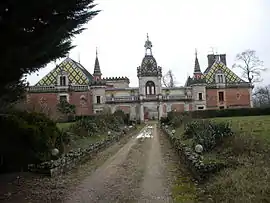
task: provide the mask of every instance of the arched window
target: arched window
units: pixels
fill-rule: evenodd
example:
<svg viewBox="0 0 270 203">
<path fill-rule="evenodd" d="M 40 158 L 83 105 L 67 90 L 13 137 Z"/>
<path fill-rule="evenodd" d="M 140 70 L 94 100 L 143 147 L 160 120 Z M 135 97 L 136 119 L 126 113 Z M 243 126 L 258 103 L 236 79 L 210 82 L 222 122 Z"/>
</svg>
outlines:
<svg viewBox="0 0 270 203">
<path fill-rule="evenodd" d="M 156 90 L 155 85 L 153 81 L 148 81 L 146 84 L 145 88 L 146 94 L 147 95 L 155 95 L 156 94 Z"/>
</svg>

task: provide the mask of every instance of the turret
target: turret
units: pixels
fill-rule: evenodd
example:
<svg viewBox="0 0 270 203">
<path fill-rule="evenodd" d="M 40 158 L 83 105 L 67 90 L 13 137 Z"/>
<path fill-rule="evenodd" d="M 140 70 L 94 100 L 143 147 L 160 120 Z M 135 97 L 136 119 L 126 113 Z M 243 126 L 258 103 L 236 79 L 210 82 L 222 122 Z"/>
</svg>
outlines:
<svg viewBox="0 0 270 203">
<path fill-rule="evenodd" d="M 94 80 L 101 80 L 102 72 L 101 74 L 100 64 L 99 63 L 97 49 L 96 52 L 96 57 L 95 61 L 94 70 L 93 77 L 94 75 Z"/>
</svg>

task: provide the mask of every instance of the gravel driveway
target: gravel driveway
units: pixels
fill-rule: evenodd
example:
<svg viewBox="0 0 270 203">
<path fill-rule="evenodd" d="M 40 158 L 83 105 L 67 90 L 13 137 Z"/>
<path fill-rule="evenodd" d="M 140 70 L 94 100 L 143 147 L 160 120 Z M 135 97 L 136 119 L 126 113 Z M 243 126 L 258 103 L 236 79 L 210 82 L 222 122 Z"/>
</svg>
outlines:
<svg viewBox="0 0 270 203">
<path fill-rule="evenodd" d="M 150 126 L 143 128 L 141 132 L 128 138 L 124 138 L 119 142 L 100 153 L 96 158 L 79 167 L 78 170 L 64 176 L 53 179 L 48 178 L 44 179 L 37 178 L 28 182 L 28 186 L 32 188 L 29 194 L 29 189 L 17 197 L 4 202 L 38 202 L 93 203 L 129 203 L 133 202 L 146 203 L 173 202 L 171 196 L 172 185 L 179 175 L 177 167 L 179 165 L 178 158 L 169 144 L 167 138 L 164 138 L 157 128 L 157 124 L 153 123 Z M 27 178 L 23 185 L 27 187 Z M 25 199 L 21 199 L 22 195 L 24 195 Z"/>
<path fill-rule="evenodd" d="M 170 198 L 170 181 L 168 181 L 166 166 L 166 162 L 164 161 L 160 143 L 160 139 L 156 124 L 153 124 L 152 126 L 144 128 L 139 135 L 132 137 L 130 141 L 125 145 L 92 174 L 80 183 L 66 202 L 66 203 L 81 202 L 117 203 L 142 202 L 173 202 Z"/>
</svg>

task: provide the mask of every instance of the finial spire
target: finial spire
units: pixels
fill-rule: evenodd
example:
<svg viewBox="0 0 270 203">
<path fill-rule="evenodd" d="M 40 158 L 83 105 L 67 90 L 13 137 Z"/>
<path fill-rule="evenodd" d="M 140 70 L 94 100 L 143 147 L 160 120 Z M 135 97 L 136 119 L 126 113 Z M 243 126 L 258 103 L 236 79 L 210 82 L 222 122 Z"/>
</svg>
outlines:
<svg viewBox="0 0 270 203">
<path fill-rule="evenodd" d="M 144 54 L 148 55 L 152 55 L 152 43 L 149 39 L 149 36 L 147 32 L 147 39 L 145 43 L 145 47 L 144 45 L 146 53 Z M 150 52 L 150 54 L 147 53 L 147 50 L 151 51 Z"/>
<path fill-rule="evenodd" d="M 197 53 L 197 49 L 195 49 L 195 60 L 194 73 L 201 73 L 199 62 L 197 57 L 198 51 Z"/>
<path fill-rule="evenodd" d="M 95 61 L 94 70 L 93 77 L 94 75 L 94 80 L 100 80 L 102 75 L 99 62 L 98 57 L 97 46 L 96 48 L 96 57 Z"/>
</svg>

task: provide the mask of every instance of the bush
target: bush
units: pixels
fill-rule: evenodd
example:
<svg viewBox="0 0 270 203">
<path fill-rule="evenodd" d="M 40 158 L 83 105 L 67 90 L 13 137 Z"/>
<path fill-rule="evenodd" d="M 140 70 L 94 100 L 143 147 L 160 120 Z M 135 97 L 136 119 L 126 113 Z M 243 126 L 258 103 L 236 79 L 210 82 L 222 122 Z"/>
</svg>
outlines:
<svg viewBox="0 0 270 203">
<path fill-rule="evenodd" d="M 37 113 L 35 112 L 29 113 L 25 111 L 19 112 L 14 112 L 0 116 L 0 124 L 2 132 L 0 138 L 0 153 L 4 161 L 0 167 L 2 171 L 17 170 L 23 168 L 30 163 L 38 163 L 44 161 L 50 160 L 51 156 L 51 151 L 54 147 L 59 147 L 61 143 L 57 146 L 56 145 L 56 141 L 60 138 L 61 134 L 54 121 L 50 120 L 47 116 L 41 113 Z"/>
<path fill-rule="evenodd" d="M 85 137 L 88 136 L 92 136 L 98 132 L 99 130 L 96 124 L 93 120 L 89 119 L 83 119 L 76 121 L 75 124 L 74 124 L 70 127 L 70 131 L 74 133 L 79 136 Z"/>
<path fill-rule="evenodd" d="M 104 133 L 110 130 L 111 131 L 120 131 L 120 126 L 125 124 L 125 119 L 127 123 L 128 122 L 127 115 L 123 113 L 125 112 L 119 111 L 117 111 L 113 114 L 105 114 L 97 115 L 93 116 L 81 117 L 81 119 L 76 121 L 76 123 L 72 126 L 70 130 L 76 134 L 82 136 L 91 136 L 96 135 L 99 133 Z"/>
<path fill-rule="evenodd" d="M 160 119 L 160 123 L 163 124 L 169 124 L 169 118 L 167 117 L 161 117 Z"/>
<path fill-rule="evenodd" d="M 185 126 L 184 138 L 187 139 L 193 139 L 193 141 L 194 145 L 199 144 L 200 144 L 204 147 L 204 151 L 209 151 L 211 150 L 222 142 L 224 137 L 227 137 L 232 135 L 233 134 L 231 129 L 228 123 L 225 122 L 221 123 L 217 123 L 207 120 L 196 120 L 191 122 Z"/>
<path fill-rule="evenodd" d="M 122 110 L 118 110 L 116 111 L 115 111 L 113 115 L 117 117 L 118 119 L 123 121 L 124 123 L 124 124 L 128 125 L 130 121 L 129 120 L 130 115 L 129 114 L 125 114 Z"/>
<path fill-rule="evenodd" d="M 171 120 L 169 124 L 174 128 L 177 128 L 181 126 L 182 125 L 184 116 L 180 115 L 176 116 L 174 116 Z"/>
</svg>

